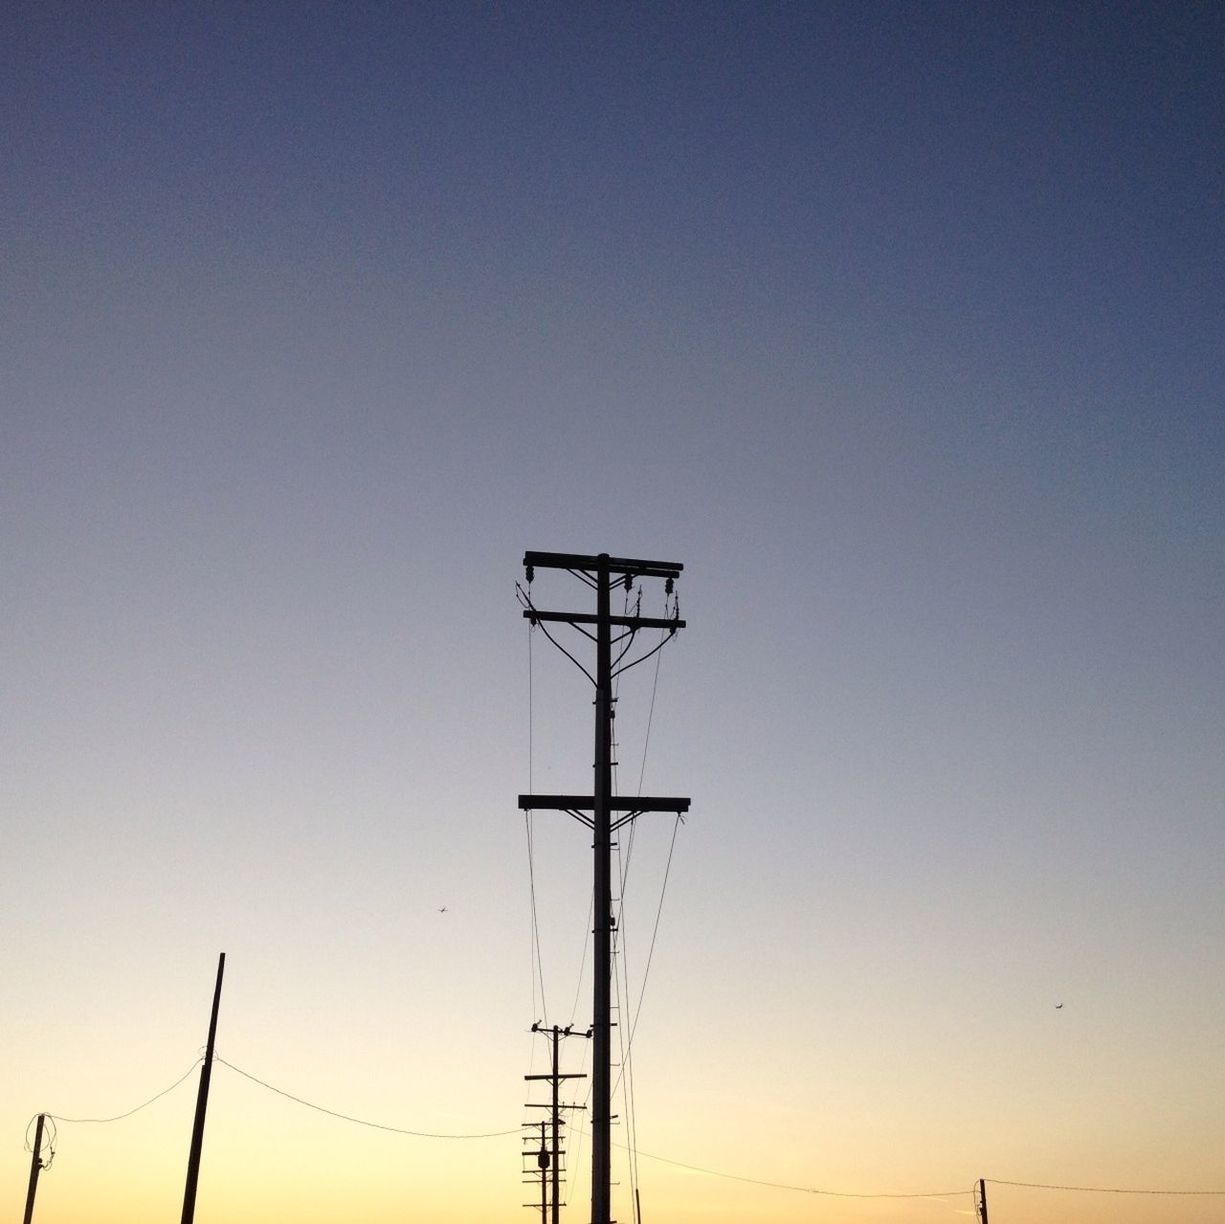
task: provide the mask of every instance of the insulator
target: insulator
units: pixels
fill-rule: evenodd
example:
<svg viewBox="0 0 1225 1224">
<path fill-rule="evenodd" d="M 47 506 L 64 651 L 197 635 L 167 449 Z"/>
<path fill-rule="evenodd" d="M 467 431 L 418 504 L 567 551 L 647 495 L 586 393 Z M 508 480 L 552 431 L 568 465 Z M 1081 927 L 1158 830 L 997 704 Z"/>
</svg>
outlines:
<svg viewBox="0 0 1225 1224">
<path fill-rule="evenodd" d="M 633 590 L 633 579 L 631 573 L 626 573 L 624 577 L 624 587 L 627 592 Z"/>
<path fill-rule="evenodd" d="M 673 592 L 674 586 L 674 581 L 672 577 L 667 577 L 665 583 L 665 594 L 670 596 Z"/>
<path fill-rule="evenodd" d="M 534 578 L 534 565 L 528 564 L 525 568 L 526 580 L 530 586 Z"/>
</svg>

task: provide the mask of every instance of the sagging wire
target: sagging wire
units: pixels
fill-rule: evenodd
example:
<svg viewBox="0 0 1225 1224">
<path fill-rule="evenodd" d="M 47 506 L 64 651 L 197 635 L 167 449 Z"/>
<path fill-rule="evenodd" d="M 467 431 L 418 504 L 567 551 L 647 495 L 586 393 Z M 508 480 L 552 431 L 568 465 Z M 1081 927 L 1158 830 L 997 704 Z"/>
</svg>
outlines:
<svg viewBox="0 0 1225 1224">
<path fill-rule="evenodd" d="M 676 625 L 661 632 L 661 641 L 649 651 L 622 667 L 613 669 L 614 678 L 636 666 L 657 654 L 669 642 L 675 638 L 676 632 Z M 664 619 L 669 619 L 675 622 L 679 622 L 679 596 L 673 593 L 672 580 L 668 579 L 665 589 L 667 593 L 665 597 L 665 614 Z M 668 601 L 668 595 L 672 597 L 671 613 L 669 616 Z"/>
<path fill-rule="evenodd" d="M 645 995 L 646 987 L 662 915 L 662 911 L 679 827 L 683 822 L 683 817 L 678 813 L 675 819 L 658 905 L 638 999 L 630 1029 L 629 1039 L 627 1047 L 631 1059 L 634 1039 Z"/>
<path fill-rule="evenodd" d="M 619 948 L 621 932 L 614 930 L 614 965 L 613 978 L 618 1018 L 617 1028 L 620 1057 L 620 1074 L 617 1081 L 617 1086 L 624 1085 L 622 1094 L 627 1123 L 626 1132 L 627 1142 L 626 1148 L 631 1200 L 634 1205 L 638 1203 L 638 1168 L 636 1158 L 636 1120 L 632 1068 L 628 1065 L 625 1028 L 622 1018 L 628 1010 L 628 973 L 623 946 Z M 621 967 L 619 973 L 616 967 L 619 960 Z M 635 1224 L 637 1220 L 637 1214 L 635 1210 Z"/>
<path fill-rule="evenodd" d="M 667 631 L 665 636 L 662 641 L 645 654 L 636 659 L 615 671 L 614 675 L 619 677 L 620 675 L 657 654 L 669 642 L 675 637 L 675 631 Z"/>
<path fill-rule="evenodd" d="M 988 1184 L 1020 1188 L 1083 1193 L 1119 1194 L 1124 1195 L 1128 1194 L 1148 1196 L 1225 1196 L 1225 1189 L 1190 1190 L 1184 1189 L 1153 1189 L 1077 1186 L 1033 1183 L 988 1178 L 984 1179 Z"/>
<path fill-rule="evenodd" d="M 626 1068 L 625 1026 L 623 1022 L 629 998 L 628 961 L 624 912 L 626 865 L 619 836 L 616 841 L 618 893 L 611 934 L 612 975 L 618 1021 L 617 1032 L 621 1071 Z M 636 1121 L 630 1080 L 626 1080 L 623 1095 L 625 1113 L 627 1121 L 629 1187 L 637 1224 L 636 1204 L 639 1200 L 634 1145 L 636 1137 Z M 620 699 L 620 680 L 616 666 L 634 645 L 635 631 L 631 628 L 628 632 L 628 640 L 610 667 L 613 689 L 614 711 Z M 617 723 L 614 717 L 612 724 L 612 794 L 619 795 L 619 767 L 620 747 L 617 737 Z M 623 615 L 628 618 L 632 581 L 626 576 Z M 627 842 L 627 855 L 632 846 L 637 821 L 630 821 Z M 641 585 L 637 595 L 637 612 L 641 607 Z M 610 1095 L 615 1095 L 615 1086 Z"/>
<path fill-rule="evenodd" d="M 547 1021 L 547 1004 L 545 989 L 534 872 L 534 834 L 533 813 L 529 810 L 524 812 L 524 819 L 528 860 L 530 901 L 532 982 L 532 1016 L 537 1016 L 536 1002 L 538 982 L 542 1015 Z M 535 623 L 529 621 L 528 636 L 529 760 L 528 764 L 529 794 L 533 788 L 534 751 L 533 736 L 534 713 L 533 684 L 533 664 L 532 641 Z M 536 1043 L 533 1038 L 529 1062 L 529 1074 L 533 1066 Z"/>
<path fill-rule="evenodd" d="M 527 593 L 520 584 L 516 582 L 516 592 L 523 607 L 533 615 L 528 618 L 531 626 L 539 627 L 549 641 L 577 667 L 595 687 L 596 680 L 582 663 L 553 637 L 544 623 L 536 615 L 538 611 L 535 607 Z M 593 636 L 578 626 L 573 626 L 589 638 Z"/>
<path fill-rule="evenodd" d="M 624 1085 L 631 1190 L 636 1224 L 640 1224 L 638 1188 L 640 1181 L 636 1120 L 636 1100 L 633 1063 L 633 1045 L 659 929 L 676 838 L 681 818 L 678 813 L 674 826 L 645 968 L 627 1038 L 624 1023 L 619 1025 L 621 1064 L 612 1092 Z M 618 842 L 620 897 L 614 941 L 614 956 L 619 954 L 621 974 L 613 973 L 618 992 L 618 1012 L 624 1022 L 629 1005 L 630 993 L 624 917 L 624 902 L 637 825 L 637 820 L 631 822 L 624 859 Z M 654 655 L 656 660 L 642 754 L 637 794 L 641 796 L 658 685 L 662 648 L 676 631 L 661 630 L 660 643 L 636 663 Z M 636 614 L 641 614 L 641 587 L 638 588 Z M 614 680 L 619 693 L 619 677 L 627 668 L 614 672 Z M 664 618 L 669 617 L 667 590 L 665 595 Z M 679 617 L 678 599 L 674 605 L 672 620 Z M 629 587 L 627 583 L 625 603 L 628 616 Z M 620 992 L 624 980 L 624 998 Z"/>
<path fill-rule="evenodd" d="M 643 746 L 637 795 L 641 796 L 645 778 L 645 770 L 657 693 L 660 665 L 662 656 L 656 652 L 656 661 Z M 621 875 L 621 890 L 624 897 L 633 850 L 637 820 L 631 822 L 623 871 Z M 671 859 L 674 848 L 678 824 L 674 823 L 672 838 L 656 919 L 652 939 L 652 949 L 657 933 Z M 640 993 L 636 1014 L 641 1009 L 642 997 Z M 683 824 L 683 818 L 678 814 L 677 821 Z M 645 990 L 645 974 L 642 988 Z M 661 631 L 661 637 L 665 631 Z"/>
<path fill-rule="evenodd" d="M 121 1114 L 104 1118 L 70 1118 L 59 1115 L 46 1114 L 47 1118 L 52 1118 L 57 1122 L 73 1124 L 103 1124 L 123 1120 L 144 1109 L 169 1093 L 182 1084 L 203 1061 L 203 1057 L 198 1057 L 184 1073 L 170 1085 L 135 1107 Z"/>
<path fill-rule="evenodd" d="M 875 1192 L 869 1193 L 842 1191 L 777 1182 L 735 1174 L 694 1165 L 642 1151 L 641 1155 L 653 1160 L 692 1172 L 760 1186 L 818 1196 L 868 1200 L 874 1199 L 883 1200 L 944 1199 L 970 1196 L 973 1192 L 967 1189 L 936 1192 Z"/>
<path fill-rule="evenodd" d="M 253 1075 L 218 1055 L 214 1055 L 215 1060 L 245 1078 L 272 1092 L 313 1110 L 335 1118 L 378 1130 L 412 1137 L 451 1140 L 470 1140 L 503 1137 L 520 1133 L 521 1128 L 494 1132 L 468 1133 L 448 1133 L 426 1132 L 374 1122 L 327 1108 L 283 1090 Z"/>
<path fill-rule="evenodd" d="M 543 970 L 534 874 L 534 839 L 531 812 L 525 812 L 524 816 L 527 844 L 532 935 L 534 956 L 533 963 L 533 1017 L 536 1013 L 536 986 L 538 981 L 542 1016 L 547 1020 L 548 1013 Z"/>
<path fill-rule="evenodd" d="M 680 1161 L 641 1150 L 638 1154 L 651 1160 L 695 1173 L 773 1189 L 826 1197 L 866 1200 L 934 1200 L 970 1197 L 974 1192 L 970 1189 L 916 1192 L 860 1192 L 844 1191 L 779 1182 L 737 1174 Z M 1217 1194 L 1225 1191 L 1157 1191 L 1153 1193 Z M 589 1129 L 576 1124 L 575 1131 L 579 1134 L 589 1133 Z M 613 1146 L 626 1150 L 627 1145 L 614 1142 Z M 1026 1183 L 994 1183 L 1009 1185 L 1029 1185 Z"/>
</svg>

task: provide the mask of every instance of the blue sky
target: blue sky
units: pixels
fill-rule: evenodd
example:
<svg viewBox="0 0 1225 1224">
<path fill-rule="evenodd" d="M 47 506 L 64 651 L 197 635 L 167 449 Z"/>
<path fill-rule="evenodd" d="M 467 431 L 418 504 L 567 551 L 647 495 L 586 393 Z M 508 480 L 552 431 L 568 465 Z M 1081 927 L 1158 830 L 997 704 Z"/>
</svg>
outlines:
<svg viewBox="0 0 1225 1224">
<path fill-rule="evenodd" d="M 1222 15 L 1211 5 L 804 5 L 64 5 L 13 5 L 3 17 L 0 535 L 4 559 L 5 1008 L 14 1136 L 35 1110 L 107 1111 L 191 1061 L 216 951 L 231 954 L 230 1057 L 343 1109 L 364 1083 L 384 1116 L 517 1121 L 531 1004 L 525 837 L 513 797 L 528 786 L 526 645 L 512 586 L 526 547 L 683 560 L 684 635 L 665 654 L 645 776 L 648 790 L 694 796 L 674 860 L 638 1046 L 641 1144 L 682 1160 L 781 1181 L 886 1189 L 977 1177 L 1221 1185 L 1219 1088 L 1223 710 Z M 583 836 L 541 817 L 536 830 L 547 986 L 573 997 L 587 887 Z M 532 771 L 562 789 L 586 785 L 588 695 L 535 641 Z M 433 1097 L 400 1096 L 372 1049 L 410 1058 L 420 1031 L 455 1036 Z M 643 831 L 628 957 L 640 956 L 655 913 L 671 827 Z M 768 1094 L 788 1132 L 739 1147 L 706 1120 L 747 1110 Z M 625 693 L 626 778 L 637 779 L 652 673 Z M 98 1191 L 64 1151 L 48 1218 Z M 518 1194 L 513 1147 L 487 1156 L 492 1204 Z M 327 1055 L 332 1081 L 299 1082 L 360 1005 L 360 1035 Z M 762 1194 L 739 1208 L 784 1221 L 813 1204 Z M 1015 1218 L 1053 1220 L 1068 1206 L 1037 1201 Z M 96 1084 L 94 1040 L 117 1052 Z M 380 1182 L 370 1220 L 400 1193 Z M 554 607 L 586 593 L 553 586 Z M 17 1151 L 3 1178 L 25 1184 Z"/>
</svg>

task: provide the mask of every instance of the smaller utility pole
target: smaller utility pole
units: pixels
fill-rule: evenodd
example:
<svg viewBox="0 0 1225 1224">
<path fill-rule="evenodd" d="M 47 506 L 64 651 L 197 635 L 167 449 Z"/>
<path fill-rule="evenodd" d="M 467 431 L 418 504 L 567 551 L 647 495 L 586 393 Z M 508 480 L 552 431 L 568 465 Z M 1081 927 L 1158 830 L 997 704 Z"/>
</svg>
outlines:
<svg viewBox="0 0 1225 1224">
<path fill-rule="evenodd" d="M 979 1179 L 976 1184 L 975 1195 L 975 1205 L 978 1224 L 989 1224 L 985 1179 Z"/>
<path fill-rule="evenodd" d="M 550 1164 L 550 1156 L 545 1146 L 545 1123 L 543 1120 L 540 1124 L 541 1138 L 541 1145 L 537 1159 L 538 1165 L 541 1171 L 540 1175 L 541 1185 L 541 1224 L 546 1224 L 548 1207 L 548 1200 L 547 1196 L 548 1184 L 547 1172 Z M 556 1159 L 554 1155 L 553 1162 L 554 1169 L 556 1166 Z"/>
<path fill-rule="evenodd" d="M 560 1081 L 564 1079 L 587 1078 L 584 1074 L 574 1073 L 562 1074 L 559 1069 L 559 1045 L 562 1038 L 573 1036 L 592 1037 L 590 1028 L 586 1033 L 575 1033 L 569 1024 L 564 1028 L 555 1025 L 548 1029 L 537 1022 L 532 1025 L 532 1032 L 541 1032 L 551 1043 L 551 1073 L 523 1077 L 528 1081 L 544 1080 L 551 1082 L 551 1102 L 547 1105 L 528 1104 L 527 1108 L 546 1108 L 551 1112 L 551 1224 L 560 1224 L 560 1183 L 562 1147 L 560 1142 L 561 1110 L 584 1108 L 577 1105 L 563 1105 L 559 1098 Z M 541 1163 L 541 1179 L 545 1180 L 544 1169 L 550 1166 Z M 545 1123 L 542 1121 L 542 1156 L 545 1151 L 543 1136 Z M 542 1211 L 542 1224 L 549 1224 L 548 1218 Z"/>
<path fill-rule="evenodd" d="M 540 1212 L 541 1224 L 548 1224 L 548 1208 L 549 1169 L 552 1159 L 548 1148 L 545 1129 L 547 1121 L 533 1122 L 525 1122 L 523 1126 L 533 1128 L 539 1125 L 539 1148 L 529 1146 L 535 1141 L 533 1136 L 524 1136 L 525 1148 L 523 1154 L 525 1160 L 530 1158 L 532 1166 L 523 1168 L 523 1182 L 528 1185 L 539 1183 L 540 1189 L 540 1202 L 522 1204 Z"/>
<path fill-rule="evenodd" d="M 23 1224 L 31 1224 L 39 1175 L 42 1169 L 46 1167 L 41 1160 L 41 1155 L 46 1115 L 41 1113 L 37 1116 L 35 1136 L 32 1151 L 32 1156 Z"/>
<path fill-rule="evenodd" d="M 189 1158 L 181 1220 L 181 1224 L 194 1224 L 195 1203 L 210 1082 L 225 961 L 225 953 L 220 953 L 208 1033 L 205 1057 L 202 1064 Z"/>
</svg>

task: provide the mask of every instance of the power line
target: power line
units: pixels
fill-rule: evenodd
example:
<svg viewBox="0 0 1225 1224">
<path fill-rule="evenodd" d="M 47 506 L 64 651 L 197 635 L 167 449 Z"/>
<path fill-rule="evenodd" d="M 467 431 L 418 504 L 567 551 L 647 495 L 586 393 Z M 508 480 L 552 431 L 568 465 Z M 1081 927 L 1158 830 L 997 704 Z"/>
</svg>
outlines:
<svg viewBox="0 0 1225 1224">
<path fill-rule="evenodd" d="M 493 1138 L 520 1134 L 520 1128 L 496 1132 L 472 1133 L 461 1134 L 425 1132 L 387 1125 L 341 1113 L 311 1102 L 270 1084 L 216 1055 L 215 1060 L 247 1079 L 277 1094 L 309 1108 L 339 1119 L 382 1131 L 415 1137 L 452 1140 Z"/>
<path fill-rule="evenodd" d="M 818 1196 L 860 1199 L 938 1199 L 972 1195 L 973 1191 L 968 1189 L 936 1192 L 881 1192 L 865 1193 L 833 1190 L 760 1179 L 695 1165 L 654 1154 L 637 1148 L 637 1154 L 659 1162 L 700 1174 L 770 1188 Z M 626 1148 L 625 1144 L 615 1144 L 619 1147 Z M 1021 1183 L 996 1183 L 1001 1184 L 1025 1184 Z"/>
<path fill-rule="evenodd" d="M 1086 1193 L 1100 1193 L 1160 1196 L 1225 1196 L 1225 1189 L 1194 1190 L 1180 1189 L 1153 1189 L 1075 1186 L 1031 1183 L 988 1178 L 984 1179 L 991 1184 L 1011 1187 Z"/>
<path fill-rule="evenodd" d="M 167 1087 L 139 1105 L 119 1115 L 105 1118 L 69 1118 L 58 1115 L 47 1114 L 57 1122 L 75 1124 L 95 1124 L 108 1123 L 123 1120 L 142 1110 L 175 1089 L 189 1077 L 195 1069 L 202 1062 L 202 1058 L 197 1058 L 184 1074 Z"/>
<path fill-rule="evenodd" d="M 682 819 L 678 813 L 675 820 L 657 909 L 637 1004 L 630 1025 L 627 1049 L 632 1057 L 633 1044 L 644 999 L 646 987 L 661 920 L 664 902 L 677 835 Z M 620 1083 L 620 1075 L 617 1082 Z"/>
<path fill-rule="evenodd" d="M 538 912 L 534 871 L 534 856 L 533 813 L 525 811 L 524 816 L 528 858 L 531 921 L 534 957 L 533 966 L 533 983 L 538 982 L 543 1018 L 547 1021 L 548 1017 L 538 920 Z M 535 989 L 533 989 L 533 1013 L 535 1010 Z"/>
<path fill-rule="evenodd" d="M 696 1173 L 763 1187 L 819 1196 L 861 1199 L 930 1199 L 958 1197 L 972 1194 L 971 1190 L 916 1192 L 850 1192 L 772 1181 L 700 1166 L 651 1153 L 637 1147 L 636 1154 L 658 1162 Z M 469 1133 L 447 1133 L 425 1132 L 382 1124 L 332 1110 L 281 1089 L 229 1062 L 216 1054 L 214 1060 L 263 1088 L 306 1107 L 335 1118 L 382 1131 L 414 1137 L 457 1140 L 505 1137 L 520 1133 L 520 1128 L 495 1132 Z M 1225 1189 L 1140 1188 L 1068 1185 L 985 1178 L 989 1184 L 1008 1187 L 1062 1192 L 1181 1197 L 1225 1197 Z M 171 1092 L 189 1077 L 202 1060 L 197 1058 L 184 1074 L 167 1087 L 132 1109 L 115 1116 L 103 1118 L 70 1118 L 60 1115 L 47 1114 L 48 1119 L 71 1124 L 103 1124 L 123 1120 L 142 1110 Z M 586 1128 L 575 1126 L 576 1136 L 586 1135 Z"/>
<path fill-rule="evenodd" d="M 656 1155 L 639 1149 L 638 1154 L 653 1160 L 698 1173 L 765 1187 L 809 1194 L 819 1196 L 860 1199 L 936 1199 L 971 1195 L 973 1191 L 964 1189 L 954 1191 L 895 1193 L 864 1193 L 840 1191 L 774 1182 L 720 1171 L 692 1165 Z"/>
</svg>

